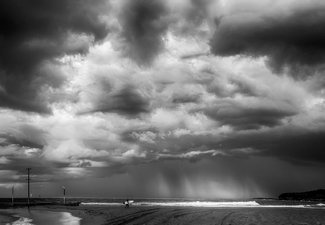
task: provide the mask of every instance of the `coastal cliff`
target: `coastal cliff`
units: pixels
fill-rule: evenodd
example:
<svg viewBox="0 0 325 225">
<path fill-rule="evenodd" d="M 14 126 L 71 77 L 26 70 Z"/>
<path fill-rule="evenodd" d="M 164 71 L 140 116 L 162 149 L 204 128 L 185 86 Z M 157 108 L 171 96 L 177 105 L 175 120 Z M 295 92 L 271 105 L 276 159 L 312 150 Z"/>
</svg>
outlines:
<svg viewBox="0 0 325 225">
<path fill-rule="evenodd" d="M 325 189 L 320 189 L 316 190 L 304 192 L 288 193 L 283 193 L 278 197 L 280 201 L 281 200 L 325 200 Z"/>
</svg>

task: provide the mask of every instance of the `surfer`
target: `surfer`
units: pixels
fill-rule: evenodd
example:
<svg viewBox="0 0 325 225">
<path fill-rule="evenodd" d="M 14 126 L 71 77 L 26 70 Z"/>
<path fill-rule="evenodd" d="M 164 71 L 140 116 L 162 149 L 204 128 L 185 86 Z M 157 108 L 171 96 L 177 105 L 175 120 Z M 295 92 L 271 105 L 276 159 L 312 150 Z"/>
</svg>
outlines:
<svg viewBox="0 0 325 225">
<path fill-rule="evenodd" d="M 125 208 L 129 208 L 129 200 L 128 198 L 125 202 Z"/>
</svg>

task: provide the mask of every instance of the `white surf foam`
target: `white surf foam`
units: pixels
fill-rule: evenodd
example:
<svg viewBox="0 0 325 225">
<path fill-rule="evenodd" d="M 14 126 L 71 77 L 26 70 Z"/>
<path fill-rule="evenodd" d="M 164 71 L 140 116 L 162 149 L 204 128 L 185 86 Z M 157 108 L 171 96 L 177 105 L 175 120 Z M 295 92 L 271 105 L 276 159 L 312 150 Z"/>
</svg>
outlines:
<svg viewBox="0 0 325 225">
<path fill-rule="evenodd" d="M 253 201 L 249 201 L 229 202 L 214 202 L 200 201 L 197 201 L 193 202 L 147 202 L 137 203 L 139 204 L 139 205 L 158 206 L 176 206 L 195 207 L 255 207 L 260 206 L 257 202 Z M 134 203 L 134 205 L 138 204 L 136 203 Z"/>
<path fill-rule="evenodd" d="M 325 204 L 320 203 L 315 205 L 261 205 L 255 201 L 226 201 L 222 202 L 206 201 L 183 201 L 177 202 L 179 201 L 161 202 L 153 202 L 149 201 L 147 202 L 143 201 L 145 202 L 135 202 L 131 205 L 138 206 L 163 206 L 184 207 L 252 207 L 273 208 L 306 208 L 321 207 L 325 207 Z M 88 205 L 107 206 L 111 206 L 124 205 L 121 203 L 95 203 L 97 202 L 89 203 L 84 203 L 84 202 L 80 204 L 83 205 Z"/>
<path fill-rule="evenodd" d="M 60 221 L 60 224 L 65 225 L 79 225 L 81 220 L 81 218 L 72 216 L 71 213 L 66 212 L 62 212 L 61 215 L 61 217 L 59 221 Z"/>
<path fill-rule="evenodd" d="M 312 207 L 309 205 L 261 205 L 261 207 L 268 208 L 301 208 Z"/>
<path fill-rule="evenodd" d="M 42 211 L 40 210 L 31 210 L 29 211 L 25 209 L 16 209 L 12 210 L 7 210 L 5 211 L 17 213 L 13 216 L 17 218 L 18 219 L 14 222 L 5 225 L 44 225 L 42 224 L 51 225 L 80 225 L 81 218 L 73 216 L 71 213 L 67 212 Z M 1 221 L 0 222 L 0 224 L 4 224 Z"/>
<path fill-rule="evenodd" d="M 189 201 L 184 201 L 186 202 L 135 202 L 131 205 L 140 206 L 163 206 L 190 207 L 255 207 L 260 206 L 257 202 L 253 201 L 249 201 L 229 202 L 218 202 L 198 201 L 193 202 Z M 81 205 L 99 205 L 97 206 L 104 205 L 102 206 L 107 205 L 107 206 L 112 205 L 122 205 L 119 203 L 86 203 L 82 202 Z"/>
<path fill-rule="evenodd" d="M 86 205 L 84 206 L 91 205 L 105 206 L 109 206 L 112 205 L 110 206 L 117 205 L 123 205 L 123 203 L 103 203 L 91 202 L 87 203 L 83 202 L 79 205 Z"/>
<path fill-rule="evenodd" d="M 12 225 L 35 225 L 32 223 L 32 219 L 27 218 L 23 217 L 20 217 L 22 218 L 18 218 L 20 219 L 12 223 Z"/>
</svg>

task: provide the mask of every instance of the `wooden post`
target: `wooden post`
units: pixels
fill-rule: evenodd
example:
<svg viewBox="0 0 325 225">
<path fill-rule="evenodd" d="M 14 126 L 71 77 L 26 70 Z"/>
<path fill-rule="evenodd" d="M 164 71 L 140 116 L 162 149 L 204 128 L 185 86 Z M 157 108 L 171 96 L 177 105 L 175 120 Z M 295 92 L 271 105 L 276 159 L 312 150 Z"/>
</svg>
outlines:
<svg viewBox="0 0 325 225">
<path fill-rule="evenodd" d="M 12 206 L 14 206 L 14 186 L 12 186 Z"/>
<path fill-rule="evenodd" d="M 30 201 L 30 179 L 31 181 L 30 176 L 30 172 L 31 168 L 27 168 L 28 174 L 28 179 L 27 177 L 28 185 L 28 207 L 29 209 Z"/>
<path fill-rule="evenodd" d="M 65 190 L 66 190 L 64 186 L 62 186 L 63 190 L 64 198 L 64 205 L 65 203 Z"/>
</svg>

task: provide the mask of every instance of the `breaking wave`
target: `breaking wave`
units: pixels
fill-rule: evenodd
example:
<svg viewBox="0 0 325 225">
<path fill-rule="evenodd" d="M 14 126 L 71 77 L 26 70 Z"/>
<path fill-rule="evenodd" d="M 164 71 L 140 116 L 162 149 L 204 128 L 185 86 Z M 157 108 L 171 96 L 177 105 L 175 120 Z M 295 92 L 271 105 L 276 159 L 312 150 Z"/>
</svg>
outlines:
<svg viewBox="0 0 325 225">
<path fill-rule="evenodd" d="M 149 202 L 151 201 L 145 202 L 146 201 L 142 202 L 136 202 L 132 203 L 132 205 L 139 206 L 161 206 L 188 207 L 256 207 L 261 205 L 256 202 L 254 201 L 248 201 L 228 202 L 218 202 L 198 201 L 194 201 L 174 202 Z M 120 205 L 123 203 L 98 203 L 94 202 L 90 203 L 84 203 L 83 201 L 82 205 Z"/>
<path fill-rule="evenodd" d="M 274 208 L 325 208 L 325 204 L 321 203 L 317 204 L 289 204 L 285 202 L 278 202 L 275 204 L 269 204 L 265 203 L 261 204 L 255 201 L 149 201 L 145 201 L 136 201 L 130 204 L 136 206 L 160 206 L 165 207 L 163 206 L 170 207 L 217 207 L 221 208 L 240 207 L 251 207 Z M 82 202 L 81 205 L 87 206 L 123 206 L 123 203 L 111 202 Z"/>
</svg>

